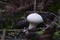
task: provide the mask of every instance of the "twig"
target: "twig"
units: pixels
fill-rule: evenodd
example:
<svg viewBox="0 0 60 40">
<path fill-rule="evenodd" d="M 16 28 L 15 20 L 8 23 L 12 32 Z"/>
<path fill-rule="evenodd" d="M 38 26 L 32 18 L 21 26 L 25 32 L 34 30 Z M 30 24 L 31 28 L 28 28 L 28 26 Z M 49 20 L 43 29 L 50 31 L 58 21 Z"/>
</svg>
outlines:
<svg viewBox="0 0 60 40">
<path fill-rule="evenodd" d="M 6 29 L 3 29 L 3 34 L 1 38 L 1 40 L 4 40 L 5 37 Z"/>
<path fill-rule="evenodd" d="M 0 3 L 6 4 L 8 3 L 4 2 L 0 1 Z"/>
</svg>

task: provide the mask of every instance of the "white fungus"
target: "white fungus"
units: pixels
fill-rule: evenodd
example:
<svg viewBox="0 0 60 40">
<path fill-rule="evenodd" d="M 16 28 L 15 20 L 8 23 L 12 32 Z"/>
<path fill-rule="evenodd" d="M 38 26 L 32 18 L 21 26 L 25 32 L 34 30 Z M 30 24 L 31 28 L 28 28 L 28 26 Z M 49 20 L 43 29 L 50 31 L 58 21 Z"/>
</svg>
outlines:
<svg viewBox="0 0 60 40">
<path fill-rule="evenodd" d="M 29 23 L 29 27 L 27 28 L 32 29 L 36 28 L 37 24 L 41 23 L 42 21 L 43 23 L 43 18 L 41 17 L 42 16 L 37 13 L 32 13 L 27 16 L 27 20 Z"/>
</svg>

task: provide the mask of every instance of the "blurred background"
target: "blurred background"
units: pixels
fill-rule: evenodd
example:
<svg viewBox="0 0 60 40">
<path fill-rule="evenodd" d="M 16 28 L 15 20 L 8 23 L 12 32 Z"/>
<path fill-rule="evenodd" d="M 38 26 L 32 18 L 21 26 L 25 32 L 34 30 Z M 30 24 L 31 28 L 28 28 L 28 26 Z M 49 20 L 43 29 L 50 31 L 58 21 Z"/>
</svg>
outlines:
<svg viewBox="0 0 60 40">
<path fill-rule="evenodd" d="M 17 22 L 18 22 L 26 18 L 26 16 L 30 13 L 27 11 L 33 11 L 34 9 L 34 0 L 0 0 L 0 29 L 17 29 L 16 26 Z M 60 40 L 60 4 L 60 0 L 37 0 L 36 3 L 36 10 L 40 12 L 51 12 L 59 16 L 59 21 L 58 19 L 59 22 L 55 23 L 59 26 L 56 26 L 59 28 L 57 28 L 55 33 L 53 37 L 54 40 Z M 42 34 L 43 32 L 44 31 L 40 32 L 37 32 L 37 34 Z"/>
</svg>

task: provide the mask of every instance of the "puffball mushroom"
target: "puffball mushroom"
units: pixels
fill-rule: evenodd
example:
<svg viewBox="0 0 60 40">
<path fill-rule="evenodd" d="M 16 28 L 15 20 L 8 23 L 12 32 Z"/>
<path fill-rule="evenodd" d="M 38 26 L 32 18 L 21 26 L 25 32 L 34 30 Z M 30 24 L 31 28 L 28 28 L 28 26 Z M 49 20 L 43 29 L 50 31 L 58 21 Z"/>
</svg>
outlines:
<svg viewBox="0 0 60 40">
<path fill-rule="evenodd" d="M 29 14 L 27 17 L 27 21 L 29 22 L 29 27 L 28 28 L 29 30 L 34 29 L 35 29 L 38 24 L 42 22 L 43 22 L 43 18 L 41 17 L 42 16 L 37 13 L 31 13 L 33 14 Z"/>
</svg>

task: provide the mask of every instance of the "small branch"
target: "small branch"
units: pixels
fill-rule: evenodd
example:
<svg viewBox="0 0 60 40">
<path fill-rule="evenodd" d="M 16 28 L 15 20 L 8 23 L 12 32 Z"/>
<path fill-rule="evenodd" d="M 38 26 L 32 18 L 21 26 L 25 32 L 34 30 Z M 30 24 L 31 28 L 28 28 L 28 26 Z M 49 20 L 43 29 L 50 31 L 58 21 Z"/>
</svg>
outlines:
<svg viewBox="0 0 60 40">
<path fill-rule="evenodd" d="M 3 29 L 3 36 L 2 34 L 1 40 L 4 40 L 5 38 L 6 29 Z"/>
<path fill-rule="evenodd" d="M 8 3 L 4 2 L 0 1 L 0 3 L 6 4 Z"/>
</svg>

